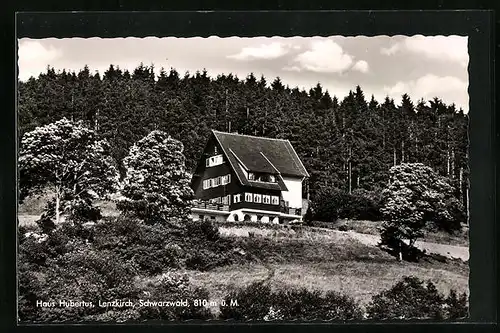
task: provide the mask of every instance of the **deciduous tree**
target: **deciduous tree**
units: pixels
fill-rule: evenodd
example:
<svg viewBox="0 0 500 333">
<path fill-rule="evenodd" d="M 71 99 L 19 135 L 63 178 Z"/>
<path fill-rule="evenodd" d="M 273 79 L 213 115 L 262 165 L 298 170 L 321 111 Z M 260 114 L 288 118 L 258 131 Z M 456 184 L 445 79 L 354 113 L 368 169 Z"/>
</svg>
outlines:
<svg viewBox="0 0 500 333">
<path fill-rule="evenodd" d="M 38 127 L 31 131 L 24 134 L 22 138 L 19 156 L 20 188 L 20 199 L 23 200 L 26 196 L 39 194 L 44 190 L 48 188 L 55 193 L 54 206 L 48 205 L 48 209 L 55 217 L 57 224 L 62 213 L 78 214 L 82 213 L 82 201 L 91 209 L 91 198 L 102 197 L 115 191 L 118 180 L 118 175 L 114 161 L 110 155 L 108 143 L 104 140 L 99 140 L 94 131 L 84 126 L 81 121 L 72 121 L 65 118 L 47 125 Z"/>
<path fill-rule="evenodd" d="M 419 163 L 405 163 L 390 168 L 390 183 L 383 191 L 384 203 L 381 210 L 387 220 L 382 228 L 382 244 L 398 247 L 400 261 L 402 257 L 401 249 L 403 240 L 408 240 L 410 248 L 414 246 L 416 240 L 424 235 L 426 228 L 433 225 L 439 227 L 444 226 L 454 229 L 459 229 L 463 218 L 454 211 L 462 209 L 461 205 L 453 195 L 453 188 L 444 177 L 440 176 L 429 167 Z"/>
<path fill-rule="evenodd" d="M 131 147 L 128 155 L 124 160 L 126 174 L 121 192 L 124 197 L 117 206 L 122 212 L 139 217 L 150 223 L 164 223 L 176 218 L 181 219 L 187 217 L 190 211 L 193 194 L 192 190 L 189 186 L 189 176 L 185 169 L 185 158 L 183 154 L 183 146 L 181 142 L 170 137 L 167 133 L 155 130 L 139 141 Z"/>
</svg>

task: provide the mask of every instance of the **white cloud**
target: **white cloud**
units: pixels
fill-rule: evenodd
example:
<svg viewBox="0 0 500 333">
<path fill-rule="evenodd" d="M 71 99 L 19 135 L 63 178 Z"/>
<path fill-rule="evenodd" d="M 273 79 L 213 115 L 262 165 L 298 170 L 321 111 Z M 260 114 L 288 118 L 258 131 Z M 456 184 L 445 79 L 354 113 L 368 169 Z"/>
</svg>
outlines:
<svg viewBox="0 0 500 333">
<path fill-rule="evenodd" d="M 398 43 L 394 44 L 391 47 L 387 48 L 381 48 L 381 53 L 385 55 L 392 55 L 396 53 L 400 50 L 400 44 L 396 44 Z"/>
<path fill-rule="evenodd" d="M 426 101 L 431 99 L 437 97 L 448 103 L 453 103 L 467 111 L 468 109 L 468 84 L 456 77 L 450 76 L 438 76 L 431 74 L 427 74 L 415 80 L 407 81 L 405 82 L 401 81 L 392 86 L 384 86 L 383 90 L 388 95 L 398 101 L 403 93 L 408 93 L 414 101 L 416 101 L 422 98 Z"/>
<path fill-rule="evenodd" d="M 275 42 L 268 44 L 263 44 L 257 47 L 246 47 L 242 49 L 239 53 L 232 55 L 226 56 L 229 58 L 240 60 L 268 59 L 275 59 L 283 56 L 289 52 L 290 47 L 279 42 Z"/>
<path fill-rule="evenodd" d="M 29 40 L 25 41 L 20 41 L 18 53 L 19 79 L 22 80 L 26 80 L 32 76 L 36 77 L 45 70 L 48 65 L 53 65 L 54 61 L 62 57 L 62 53 L 60 50 L 53 47 L 45 47 L 40 42 L 33 40 Z"/>
<path fill-rule="evenodd" d="M 466 66 L 468 62 L 468 52 L 467 37 L 453 36 L 439 36 L 429 37 L 417 36 L 412 38 L 407 38 L 405 41 L 405 45 L 407 49 L 413 52 L 422 54 L 430 58 L 442 60 L 449 60 L 459 62 L 462 66 Z"/>
<path fill-rule="evenodd" d="M 367 62 L 363 60 L 359 60 L 354 64 L 353 69 L 354 70 L 358 71 L 362 73 L 367 73 L 369 70 L 369 66 Z"/>
<path fill-rule="evenodd" d="M 403 42 L 397 43 L 388 48 L 383 48 L 380 50 L 383 55 L 392 55 L 403 50 L 422 55 L 428 58 L 444 61 L 451 61 L 456 62 L 465 67 L 467 66 L 469 57 L 468 56 L 468 41 L 467 37 L 455 36 L 414 36 L 410 37 L 407 37 Z"/>
<path fill-rule="evenodd" d="M 348 54 L 344 52 L 341 46 L 331 40 L 318 40 L 312 42 L 310 50 L 302 53 L 297 56 L 294 61 L 301 68 L 311 71 L 316 72 L 331 73 L 342 72 L 348 69 L 353 64 L 353 58 Z"/>
<path fill-rule="evenodd" d="M 287 66 L 283 67 L 283 70 L 287 71 L 291 71 L 300 72 L 302 69 L 298 66 Z"/>
</svg>

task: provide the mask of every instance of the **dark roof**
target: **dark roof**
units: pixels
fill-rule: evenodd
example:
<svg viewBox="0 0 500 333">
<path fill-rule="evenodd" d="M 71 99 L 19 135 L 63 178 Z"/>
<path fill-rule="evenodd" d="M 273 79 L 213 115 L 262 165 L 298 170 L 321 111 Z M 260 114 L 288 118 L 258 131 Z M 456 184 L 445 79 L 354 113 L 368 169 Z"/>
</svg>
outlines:
<svg viewBox="0 0 500 333">
<path fill-rule="evenodd" d="M 285 176 L 304 177 L 310 177 L 291 144 L 288 140 L 260 137 L 231 133 L 220 132 L 213 130 L 213 134 L 221 146 L 241 182 L 246 185 L 265 188 L 276 187 L 276 189 L 287 190 L 282 178 L 278 176 L 278 182 L 274 184 L 264 183 L 253 181 L 248 181 L 238 164 L 242 164 L 247 171 L 267 173 Z"/>
</svg>

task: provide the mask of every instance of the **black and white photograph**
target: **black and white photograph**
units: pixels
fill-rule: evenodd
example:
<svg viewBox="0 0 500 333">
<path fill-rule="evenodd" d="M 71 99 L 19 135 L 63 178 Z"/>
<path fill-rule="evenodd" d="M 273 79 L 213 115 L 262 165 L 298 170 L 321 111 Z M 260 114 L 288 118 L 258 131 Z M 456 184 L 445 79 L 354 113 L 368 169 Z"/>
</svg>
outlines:
<svg viewBox="0 0 500 333">
<path fill-rule="evenodd" d="M 459 321 L 469 317 L 469 67 L 468 36 L 460 35 L 330 36 L 306 37 L 234 37 L 18 38 L 17 100 L 18 188 L 17 314 L 19 323 L 97 322 L 101 323 L 213 321 L 247 322 L 420 320 Z"/>
</svg>

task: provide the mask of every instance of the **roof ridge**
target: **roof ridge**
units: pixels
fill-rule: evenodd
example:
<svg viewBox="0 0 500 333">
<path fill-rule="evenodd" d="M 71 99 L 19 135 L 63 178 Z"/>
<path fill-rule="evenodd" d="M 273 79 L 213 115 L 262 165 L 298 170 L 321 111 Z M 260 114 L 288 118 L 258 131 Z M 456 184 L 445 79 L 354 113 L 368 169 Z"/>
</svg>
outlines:
<svg viewBox="0 0 500 333">
<path fill-rule="evenodd" d="M 211 129 L 213 133 L 218 133 L 230 135 L 246 137 L 261 139 L 270 140 L 280 141 L 284 141 L 285 142 L 289 140 L 285 139 L 282 139 L 266 137 L 251 135 L 235 133 L 224 132 Z"/>
<path fill-rule="evenodd" d="M 288 149 L 288 145 L 285 145 L 285 146 L 287 150 L 291 157 L 292 156 L 293 156 L 289 148 Z M 297 163 L 293 157 L 292 160 L 296 166 L 300 169 L 299 165 Z M 291 147 L 291 145 L 290 141 L 288 141 L 287 139 L 287 141 Z M 296 155 L 296 152 L 295 153 Z"/>
<path fill-rule="evenodd" d="M 286 141 L 287 141 L 291 148 L 293 152 L 297 158 L 301 166 L 306 173 L 306 177 L 310 177 L 310 176 L 302 161 L 295 150 L 295 149 L 291 143 L 290 140 L 287 139 Z M 298 165 L 294 159 L 294 163 L 298 166 Z M 288 147 L 287 148 L 288 150 Z"/>
</svg>

